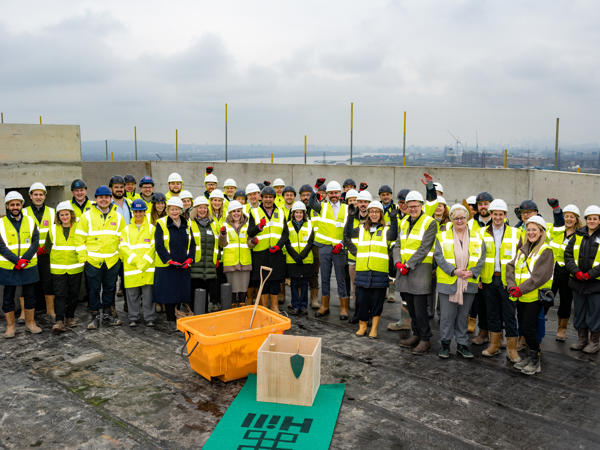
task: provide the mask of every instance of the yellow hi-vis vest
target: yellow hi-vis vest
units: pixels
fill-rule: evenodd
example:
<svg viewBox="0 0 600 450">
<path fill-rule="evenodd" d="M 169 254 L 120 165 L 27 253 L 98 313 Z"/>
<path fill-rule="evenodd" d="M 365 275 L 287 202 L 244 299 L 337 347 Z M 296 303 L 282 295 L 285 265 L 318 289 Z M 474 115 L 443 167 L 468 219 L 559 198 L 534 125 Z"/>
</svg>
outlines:
<svg viewBox="0 0 600 450">
<path fill-rule="evenodd" d="M 8 249 L 20 259 L 25 254 L 31 245 L 32 236 L 36 226 L 35 221 L 30 217 L 22 215 L 19 233 L 10 221 L 5 215 L 0 221 L 0 235 L 4 241 Z M 16 264 L 0 255 L 0 268 L 8 270 L 12 270 Z M 37 255 L 35 252 L 29 263 L 28 267 L 34 267 L 37 263 Z"/>
<path fill-rule="evenodd" d="M 134 222 L 125 227 L 121 233 L 119 248 L 119 253 L 123 264 L 125 288 L 130 288 L 153 284 L 154 279 L 155 241 L 154 237 L 156 228 L 145 219 L 139 229 Z"/>
<path fill-rule="evenodd" d="M 575 264 L 578 266 L 579 262 L 579 256 L 581 244 L 583 237 L 582 235 L 575 235 L 575 241 L 573 247 L 573 256 Z M 599 246 L 596 254 L 594 260 L 592 267 L 594 268 L 600 264 L 600 246 Z M 600 280 L 600 277 L 595 278 Z"/>
<path fill-rule="evenodd" d="M 127 192 L 126 190 L 125 195 L 125 197 L 128 201 L 129 199 L 130 204 L 136 199 L 141 199 L 141 198 L 140 194 L 134 191 L 132 192 Z"/>
<path fill-rule="evenodd" d="M 222 258 L 224 267 L 235 266 L 239 264 L 246 266 L 252 264 L 251 250 L 249 249 L 247 241 L 248 237 L 248 223 L 246 222 L 241 228 L 238 234 L 232 226 L 226 223 L 225 225 L 228 239 L 228 245 L 223 249 Z"/>
<path fill-rule="evenodd" d="M 363 226 L 360 226 L 358 240 L 356 259 L 356 271 L 372 271 L 388 273 L 389 267 L 389 260 L 387 236 L 388 226 L 379 227 L 372 233 Z"/>
<path fill-rule="evenodd" d="M 313 230 L 311 220 L 307 219 L 302 225 L 299 231 L 297 232 L 293 225 L 292 220 L 288 221 L 289 241 L 292 248 L 299 254 L 303 251 L 306 246 L 311 234 Z M 312 264 L 314 260 L 312 252 L 311 250 L 306 257 L 302 261 L 303 264 Z M 296 264 L 295 260 L 286 252 L 286 264 Z"/>
<path fill-rule="evenodd" d="M 332 208 L 329 202 L 327 201 L 321 204 L 321 210 L 318 221 L 318 228 L 315 235 L 315 241 L 322 244 L 335 246 L 343 241 L 343 231 L 347 219 L 348 213 L 347 205 L 341 202 L 337 217 L 334 216 Z"/>
<path fill-rule="evenodd" d="M 73 208 L 75 216 L 77 221 L 79 221 L 81 216 L 86 212 L 90 210 L 93 206 L 92 202 L 88 199 L 85 204 L 83 211 L 81 209 L 77 203 L 72 199 L 70 202 Z"/>
<path fill-rule="evenodd" d="M 163 232 L 163 242 L 165 247 L 168 252 L 170 248 L 169 243 L 170 236 L 167 224 L 168 215 L 159 219 L 156 224 L 157 227 L 160 226 Z M 183 217 L 181 218 L 182 224 L 186 224 L 186 232 L 188 237 L 187 244 L 187 252 L 189 252 L 189 248 L 191 244 L 191 239 L 193 239 L 193 235 L 191 231 L 191 226 L 189 221 L 186 221 Z M 154 257 L 155 255 L 154 263 L 155 267 L 168 267 L 168 262 L 163 262 L 156 251 Z M 195 256 L 196 259 L 196 253 Z"/>
<path fill-rule="evenodd" d="M 543 251 L 551 247 L 545 242 L 535 254 L 530 254 L 526 259 L 523 252 L 520 250 L 515 262 L 515 284 L 518 286 L 530 278 L 531 271 L 533 272 L 536 262 Z M 509 298 L 513 301 L 518 301 L 526 303 L 534 302 L 538 300 L 538 293 L 539 289 L 550 289 L 552 286 L 553 275 L 551 277 L 548 281 L 538 288 L 524 295 L 517 299 L 512 297 Z"/>
<path fill-rule="evenodd" d="M 38 228 L 39 234 L 39 247 L 43 246 L 50 227 L 54 225 L 56 214 L 54 209 L 45 205 L 44 211 L 41 222 L 38 221 L 33 211 L 33 207 L 29 206 L 23 210 L 23 215 L 30 217 L 34 220 Z"/>
<path fill-rule="evenodd" d="M 118 213 L 116 205 L 112 204 L 106 218 L 96 205 L 81 216 L 80 220 L 76 229 L 77 243 L 77 250 L 79 258 L 79 262 L 87 262 L 96 268 L 100 268 L 104 262 L 109 269 L 119 261 L 119 254 L 118 250 L 121 232 L 125 227 L 125 222 L 122 215 Z"/>
<path fill-rule="evenodd" d="M 405 216 L 402 220 L 400 226 L 400 252 L 401 262 L 406 263 L 414 255 L 419 248 L 425 232 L 434 220 L 432 217 L 425 214 L 421 214 L 417 221 L 409 232 L 409 221 L 410 215 Z M 433 263 L 433 247 L 434 243 L 426 256 L 422 261 L 422 263 Z"/>
<path fill-rule="evenodd" d="M 285 216 L 284 212 L 279 208 L 274 208 L 270 221 L 262 208 L 256 208 L 251 210 L 257 227 L 263 217 L 267 222 L 264 228 L 256 236 L 259 242 L 252 250 L 255 251 L 263 251 L 277 244 L 281 238 L 283 232 Z"/>
<path fill-rule="evenodd" d="M 215 224 L 216 229 L 220 231 L 220 230 L 224 224 L 226 219 L 226 210 L 222 210 L 221 218 L 217 218 L 212 212 L 212 210 L 209 206 L 209 214 L 212 219 L 214 224 Z M 218 238 L 218 235 L 215 237 Z"/>
<path fill-rule="evenodd" d="M 67 239 L 65 238 L 62 225 L 56 224 L 52 225 L 49 230 L 48 235 L 52 243 L 52 247 L 50 251 L 50 270 L 51 274 L 59 275 L 66 274 L 76 274 L 82 272 L 84 268 L 84 263 L 79 261 L 77 251 L 77 242 L 76 229 L 79 223 L 73 223 L 69 230 L 69 235 Z"/>
<path fill-rule="evenodd" d="M 195 220 L 190 220 L 190 226 L 194 240 L 196 245 L 195 260 L 194 262 L 200 262 L 202 253 L 201 246 L 201 234 L 199 226 Z M 218 238 L 219 232 L 214 221 L 210 223 L 210 230 L 206 230 L 208 234 L 212 234 L 214 237 L 213 264 L 217 265 L 217 260 L 219 260 L 219 253 Z"/>
<path fill-rule="evenodd" d="M 360 220 L 355 217 L 353 223 L 352 227 L 353 229 L 358 227 L 361 226 Z M 347 256 L 348 261 L 352 261 L 356 262 L 356 257 L 349 252 L 348 251 Z M 358 248 L 358 244 L 359 240 L 358 236 L 356 237 L 352 237 L 351 240 L 354 245 Z"/>
<path fill-rule="evenodd" d="M 555 262 L 560 266 L 565 266 L 564 256 L 564 252 L 566 248 L 569 241 L 573 235 L 566 237 L 564 232 L 553 232 L 548 243 L 553 250 Z"/>
<path fill-rule="evenodd" d="M 469 239 L 468 254 L 469 256 L 466 270 L 471 270 L 477 265 L 482 253 L 482 247 L 483 241 L 480 234 L 475 230 L 468 229 Z M 453 227 L 450 228 L 437 234 L 437 239 L 443 252 L 444 258 L 447 262 L 455 266 L 456 264 L 454 249 L 454 242 Z M 449 275 L 438 266 L 436 269 L 436 278 L 439 283 L 451 285 L 455 283 L 457 279 L 456 275 L 453 276 Z M 478 278 L 470 278 L 466 281 L 470 283 L 478 283 Z"/>
<path fill-rule="evenodd" d="M 519 229 L 504 224 L 505 228 L 500 249 L 500 256 L 501 276 L 502 282 L 506 287 L 506 265 L 513 260 L 517 252 L 517 246 L 519 242 L 521 233 Z M 493 235 L 486 232 L 487 226 L 483 228 L 479 228 L 479 233 L 486 247 L 486 253 L 484 265 L 481 272 L 481 283 L 490 284 L 493 278 L 495 263 L 495 253 L 496 255 L 495 243 Z"/>
</svg>

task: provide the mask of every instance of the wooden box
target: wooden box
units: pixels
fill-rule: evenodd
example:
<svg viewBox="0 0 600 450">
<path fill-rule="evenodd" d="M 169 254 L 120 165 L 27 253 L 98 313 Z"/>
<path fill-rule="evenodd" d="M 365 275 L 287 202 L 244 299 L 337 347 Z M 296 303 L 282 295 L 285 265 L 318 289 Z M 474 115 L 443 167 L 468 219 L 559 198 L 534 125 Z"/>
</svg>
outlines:
<svg viewBox="0 0 600 450">
<path fill-rule="evenodd" d="M 306 406 L 312 406 L 320 385 L 321 345 L 321 338 L 301 336 L 270 334 L 258 351 L 257 360 L 257 401 L 281 403 Z M 304 358 L 304 365 L 298 378 L 294 375 L 290 358 L 298 353 Z"/>
</svg>

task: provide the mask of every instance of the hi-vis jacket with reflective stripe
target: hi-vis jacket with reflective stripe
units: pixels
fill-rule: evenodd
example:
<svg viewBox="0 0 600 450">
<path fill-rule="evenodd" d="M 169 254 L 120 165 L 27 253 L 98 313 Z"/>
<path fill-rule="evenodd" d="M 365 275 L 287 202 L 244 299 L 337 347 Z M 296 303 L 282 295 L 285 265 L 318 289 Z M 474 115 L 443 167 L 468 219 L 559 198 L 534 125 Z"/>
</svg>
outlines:
<svg viewBox="0 0 600 450">
<path fill-rule="evenodd" d="M 225 267 L 235 266 L 239 264 L 243 266 L 248 266 L 252 264 L 252 260 L 251 251 L 248 245 L 248 221 L 240 228 L 239 235 L 230 224 L 226 223 L 227 240 L 228 244 L 224 247 L 222 255 L 223 265 Z"/>
<path fill-rule="evenodd" d="M 359 219 L 356 217 L 354 217 L 352 227 L 353 229 L 356 228 L 360 227 L 361 223 Z M 358 246 L 359 238 L 357 234 L 356 236 L 352 236 L 351 241 L 354 245 L 354 246 L 358 248 Z M 350 252 L 348 252 L 347 257 L 348 261 L 356 262 L 356 256 L 354 255 Z M 386 226 L 388 224 L 387 220 L 386 222 Z M 388 219 L 389 221 L 389 217 L 388 215 Z"/>
<path fill-rule="evenodd" d="M 79 221 L 81 216 L 86 212 L 90 210 L 94 205 L 92 201 L 91 201 L 86 197 L 83 207 L 82 209 L 73 198 L 70 202 L 73 208 L 75 216 L 77 221 Z"/>
<path fill-rule="evenodd" d="M 330 245 L 334 246 L 343 242 L 344 227 L 348 216 L 348 210 L 346 204 L 341 203 L 339 208 L 337 217 L 334 216 L 332 207 L 328 200 L 322 203 L 320 214 L 318 220 L 318 227 L 315 234 L 315 242 L 326 245 Z"/>
<path fill-rule="evenodd" d="M 506 286 L 506 264 L 513 260 L 517 252 L 517 246 L 519 242 L 521 233 L 520 229 L 514 228 L 504 223 L 504 231 L 500 249 L 500 262 L 502 283 Z M 481 273 L 481 282 L 487 284 L 491 283 L 493 278 L 495 263 L 495 259 L 496 249 L 493 234 L 492 223 L 484 228 L 480 228 L 480 233 L 481 237 L 485 243 L 486 251 L 486 257 L 483 269 Z"/>
<path fill-rule="evenodd" d="M 519 286 L 530 278 L 535 269 L 536 262 L 545 250 L 551 250 L 550 246 L 545 242 L 536 253 L 531 252 L 526 258 L 522 251 L 519 251 L 514 264 L 514 276 L 516 285 Z M 509 297 L 513 301 L 517 301 L 527 303 L 533 302 L 538 300 L 538 293 L 539 289 L 550 289 L 552 286 L 552 282 L 553 276 L 551 275 L 549 280 L 548 280 L 542 285 L 531 291 L 524 294 L 518 298 Z"/>
<path fill-rule="evenodd" d="M 19 258 L 22 258 L 31 246 L 33 233 L 36 227 L 35 221 L 30 217 L 22 216 L 19 233 L 6 216 L 0 220 L 0 235 L 9 250 Z M 12 262 L 0 255 L 0 268 L 8 270 L 13 270 L 16 262 Z M 37 247 L 30 260 L 28 267 L 29 268 L 37 265 Z"/>
<path fill-rule="evenodd" d="M 387 274 L 389 270 L 389 259 L 387 235 L 390 227 L 386 225 L 382 227 L 380 226 L 373 232 L 366 230 L 364 225 L 359 227 L 358 241 L 356 257 L 356 272 L 369 271 L 383 272 Z"/>
<path fill-rule="evenodd" d="M 161 228 L 163 233 L 163 240 L 165 249 L 168 251 L 170 250 L 170 235 L 169 231 L 167 227 L 167 220 L 170 216 L 165 216 L 157 221 L 156 226 Z M 194 237 L 191 230 L 191 225 L 190 221 L 186 221 L 182 217 L 182 222 L 186 224 L 187 242 L 187 253 L 189 253 L 191 242 Z M 155 253 L 154 267 L 168 267 L 168 262 L 163 262 L 158 253 Z M 198 257 L 198 253 L 196 251 L 194 258 Z"/>
<path fill-rule="evenodd" d="M 55 224 L 50 227 L 46 241 L 51 243 L 50 256 L 50 272 L 55 275 L 70 274 L 74 274 L 82 272 L 84 267 L 84 263 L 79 261 L 77 251 L 77 242 L 76 229 L 79 223 L 74 223 L 69 229 L 69 233 L 68 238 L 65 238 L 62 225 Z"/>
<path fill-rule="evenodd" d="M 100 268 L 104 262 L 109 269 L 119 261 L 119 249 L 120 235 L 125 226 L 125 222 L 121 214 L 118 213 L 116 205 L 110 204 L 109 211 L 105 217 L 100 209 L 95 204 L 90 210 L 85 212 L 81 217 L 76 229 L 77 243 L 77 249 L 79 258 L 79 262 L 87 262 L 96 268 Z"/>
<path fill-rule="evenodd" d="M 299 231 L 297 232 L 291 220 L 287 222 L 289 234 L 288 238 L 290 247 L 300 255 L 305 248 L 309 240 L 311 233 L 313 232 L 312 221 L 308 218 L 302 225 Z M 303 264 L 311 264 L 314 262 L 312 251 L 308 251 L 307 256 L 302 261 Z M 286 264 L 297 264 L 287 251 L 286 254 Z"/>
<path fill-rule="evenodd" d="M 38 222 L 37 218 L 33 211 L 33 207 L 29 206 L 22 211 L 23 215 L 30 217 L 34 220 L 38 228 L 39 234 L 39 245 L 42 246 L 46 239 L 46 236 L 49 230 L 50 226 L 54 225 L 56 214 L 54 209 L 44 204 L 44 211 L 41 222 Z"/>
<path fill-rule="evenodd" d="M 556 232 L 552 233 L 550 240 L 548 243 L 552 249 L 554 254 L 555 262 L 560 266 L 564 266 L 565 262 L 564 253 L 570 239 L 572 238 L 573 234 L 566 236 L 566 231 L 562 233 Z"/>
<path fill-rule="evenodd" d="M 415 254 L 421 245 L 421 242 L 426 230 L 435 221 L 432 217 L 422 213 L 412 228 L 409 233 L 410 215 L 406 215 L 402 220 L 400 224 L 400 228 L 398 238 L 400 246 L 400 258 L 402 262 L 406 264 L 413 254 Z M 432 264 L 433 260 L 433 244 L 424 259 L 420 262 Z"/>
<path fill-rule="evenodd" d="M 133 222 L 124 228 L 121 234 L 119 248 L 119 253 L 123 264 L 125 288 L 130 288 L 153 284 L 154 278 L 155 243 L 154 239 L 155 227 L 145 219 L 139 229 L 137 225 Z"/>
<path fill-rule="evenodd" d="M 477 284 L 479 278 L 476 273 L 475 268 L 481 259 L 483 247 L 483 240 L 480 233 L 475 230 L 469 229 L 468 261 L 466 269 L 473 271 L 474 277 L 468 279 L 467 282 Z M 454 234 L 453 227 L 449 225 L 449 229 L 438 233 L 436 238 L 443 253 L 444 260 L 449 264 L 456 268 L 454 241 Z M 457 276 L 448 274 L 438 265 L 436 269 L 436 279 L 438 283 L 449 285 L 454 284 L 457 280 Z"/>
<path fill-rule="evenodd" d="M 259 207 L 251 210 L 254 220 L 254 224 L 258 226 L 262 218 L 265 218 L 266 224 L 264 228 L 255 236 L 258 240 L 258 244 L 251 250 L 257 252 L 266 250 L 270 247 L 278 245 L 283 233 L 285 221 L 285 214 L 281 208 L 275 208 L 273 212 L 270 221 L 263 209 Z"/>
</svg>

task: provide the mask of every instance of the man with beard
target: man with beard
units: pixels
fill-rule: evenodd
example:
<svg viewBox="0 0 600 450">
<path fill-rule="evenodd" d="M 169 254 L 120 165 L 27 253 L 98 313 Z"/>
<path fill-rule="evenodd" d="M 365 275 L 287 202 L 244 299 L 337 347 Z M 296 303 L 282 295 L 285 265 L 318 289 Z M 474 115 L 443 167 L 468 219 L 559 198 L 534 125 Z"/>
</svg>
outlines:
<svg viewBox="0 0 600 450">
<path fill-rule="evenodd" d="M 319 276 L 320 264 L 317 247 L 313 246 L 311 251 L 313 255 L 313 275 L 309 280 L 309 284 L 311 300 L 311 309 L 319 309 L 320 305 L 318 296 L 319 286 Z M 307 208 L 307 215 L 312 221 L 313 230 L 316 232 L 318 228 L 318 213 L 309 207 L 309 203 L 310 197 L 313 192 L 313 188 L 308 184 L 301 185 L 299 192 L 299 199 L 304 203 Z"/>
<path fill-rule="evenodd" d="M 129 200 L 125 198 L 125 183 L 123 177 L 116 175 L 111 178 L 109 184 L 112 194 L 112 202 L 117 206 L 117 211 L 123 218 L 126 226 L 130 224 L 133 214 L 131 210 L 131 206 Z M 124 280 L 123 265 L 120 266 L 119 274 L 120 280 L 117 295 L 120 297 L 124 295 Z M 118 318 L 114 304 L 114 297 L 111 309 L 113 317 Z M 127 302 L 125 299 L 124 304 L 124 309 L 127 313 Z"/>
<path fill-rule="evenodd" d="M 145 176 L 140 179 L 139 185 L 140 189 L 140 197 L 146 204 L 149 211 L 152 206 L 152 198 L 154 190 L 154 183 L 153 179 L 149 176 Z"/>
<path fill-rule="evenodd" d="M 87 186 L 85 182 L 80 179 L 75 179 L 71 184 L 71 189 L 73 197 L 71 201 L 72 206 L 77 220 L 81 217 L 82 214 L 90 209 L 92 205 L 91 201 L 87 198 Z"/>
<path fill-rule="evenodd" d="M 169 191 L 167 192 L 166 197 L 167 201 L 174 196 L 178 197 L 183 187 L 183 180 L 180 174 L 174 172 L 169 175 L 167 180 L 168 184 Z"/>
</svg>

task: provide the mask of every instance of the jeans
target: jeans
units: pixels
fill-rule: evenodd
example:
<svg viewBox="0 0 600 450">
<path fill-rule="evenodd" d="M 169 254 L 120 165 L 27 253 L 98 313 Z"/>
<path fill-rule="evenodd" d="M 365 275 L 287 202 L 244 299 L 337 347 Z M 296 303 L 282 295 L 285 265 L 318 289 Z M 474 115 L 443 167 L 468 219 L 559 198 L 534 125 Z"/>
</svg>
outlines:
<svg viewBox="0 0 600 450">
<path fill-rule="evenodd" d="M 334 268 L 337 285 L 338 296 L 341 298 L 347 297 L 347 293 L 345 281 L 345 275 L 346 255 L 343 251 L 337 254 L 332 254 L 332 245 L 326 245 L 319 248 L 319 253 L 321 276 L 321 284 L 322 296 L 330 296 L 330 282 L 332 267 Z"/>
<path fill-rule="evenodd" d="M 455 337 L 457 344 L 468 345 L 468 314 L 475 296 L 475 293 L 463 293 L 463 304 L 461 305 L 449 301 L 449 294 L 439 293 L 440 315 L 440 341 L 451 341 L 452 337 Z"/>
<path fill-rule="evenodd" d="M 119 261 L 109 269 L 104 262 L 101 267 L 97 268 L 86 262 L 84 269 L 87 279 L 89 294 L 89 306 L 92 313 L 98 312 L 102 308 L 105 312 L 109 312 L 110 308 L 114 301 L 117 280 L 119 273 L 121 262 Z M 100 297 L 102 293 L 102 298 Z"/>
<path fill-rule="evenodd" d="M 486 303 L 483 297 L 482 289 L 480 289 L 474 298 L 469 315 L 472 317 L 478 318 L 478 326 L 480 330 L 488 330 L 487 313 Z"/>
<path fill-rule="evenodd" d="M 290 280 L 291 296 L 292 294 L 291 304 L 294 309 L 298 310 L 302 310 L 307 309 L 308 305 L 308 278 L 291 278 Z"/>
<path fill-rule="evenodd" d="M 79 300 L 82 272 L 74 274 L 59 274 L 61 275 L 52 274 L 52 281 L 55 294 L 55 305 L 56 321 L 64 321 L 65 317 L 70 319 L 74 318 L 75 310 L 77 304 Z"/>
<path fill-rule="evenodd" d="M 533 302 L 523 302 L 517 301 L 517 310 L 519 322 L 523 335 L 525 338 L 528 346 L 530 350 L 537 351 L 539 350 L 539 343 L 537 334 L 538 322 L 538 317 L 541 307 L 540 302 L 536 300 Z"/>
<path fill-rule="evenodd" d="M 411 326 L 413 334 L 417 336 L 424 341 L 429 341 L 432 335 L 429 323 L 429 319 L 427 309 L 427 301 L 428 295 L 417 295 L 404 292 L 401 292 L 402 299 L 406 301 L 408 310 L 411 318 Z"/>
<path fill-rule="evenodd" d="M 482 292 L 486 307 L 487 315 L 487 321 L 488 331 L 495 332 L 501 332 L 503 323 L 505 328 L 506 337 L 518 337 L 518 331 L 516 317 L 516 308 L 515 303 L 510 300 L 508 293 L 502 282 L 501 276 L 493 276 L 491 284 L 483 284 Z"/>
</svg>

